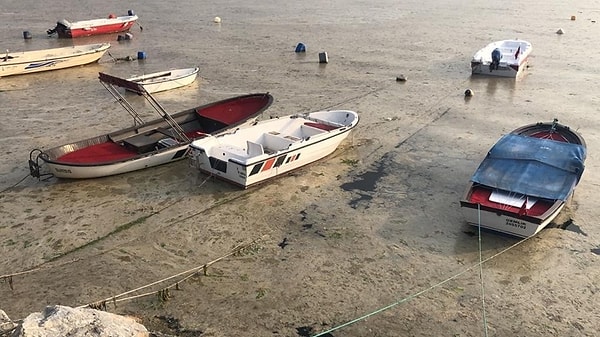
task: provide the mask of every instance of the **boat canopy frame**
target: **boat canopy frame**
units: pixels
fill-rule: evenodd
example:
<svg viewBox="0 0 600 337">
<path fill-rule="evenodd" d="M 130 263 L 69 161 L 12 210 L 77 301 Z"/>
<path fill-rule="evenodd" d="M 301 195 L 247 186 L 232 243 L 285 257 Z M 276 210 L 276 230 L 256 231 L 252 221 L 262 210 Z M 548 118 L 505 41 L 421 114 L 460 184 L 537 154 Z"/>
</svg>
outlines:
<svg viewBox="0 0 600 337">
<path fill-rule="evenodd" d="M 191 142 L 191 141 L 183 129 L 162 106 L 151 94 L 147 92 L 143 86 L 135 82 L 100 72 L 99 75 L 99 79 L 103 86 L 108 90 L 118 103 L 122 105 L 125 109 L 132 117 L 134 121 L 134 125 L 138 125 L 144 124 L 144 122 L 137 111 L 133 107 L 117 89 L 116 86 L 131 90 L 144 97 L 158 114 L 168 123 L 175 133 L 179 142 Z"/>
</svg>

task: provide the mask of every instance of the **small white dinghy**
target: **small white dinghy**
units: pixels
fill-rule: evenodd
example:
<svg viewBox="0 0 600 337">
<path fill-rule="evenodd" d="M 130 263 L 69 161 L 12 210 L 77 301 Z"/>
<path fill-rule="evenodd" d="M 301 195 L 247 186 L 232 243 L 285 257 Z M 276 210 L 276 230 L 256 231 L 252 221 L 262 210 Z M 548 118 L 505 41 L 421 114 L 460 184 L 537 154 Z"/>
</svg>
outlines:
<svg viewBox="0 0 600 337">
<path fill-rule="evenodd" d="M 195 81 L 199 71 L 198 66 L 193 68 L 176 69 L 158 72 L 129 78 L 126 80 L 139 84 L 145 89 L 147 93 L 155 93 L 178 88 L 189 85 Z M 133 91 L 133 90 L 128 88 L 128 90 Z"/>
<path fill-rule="evenodd" d="M 478 51 L 472 58 L 471 63 L 472 74 L 476 74 L 492 76 L 509 77 L 516 77 L 522 73 L 527 66 L 530 55 L 532 51 L 532 47 L 531 43 L 521 40 L 516 39 L 512 40 L 502 40 L 491 43 Z"/>
<path fill-rule="evenodd" d="M 244 188 L 274 178 L 323 158 L 335 151 L 338 146 L 359 122 L 359 117 L 356 112 L 347 110 L 332 110 L 292 115 L 260 121 L 251 126 L 238 129 L 232 133 L 228 133 L 196 140 L 190 144 L 192 166 L 206 173 Z"/>
</svg>

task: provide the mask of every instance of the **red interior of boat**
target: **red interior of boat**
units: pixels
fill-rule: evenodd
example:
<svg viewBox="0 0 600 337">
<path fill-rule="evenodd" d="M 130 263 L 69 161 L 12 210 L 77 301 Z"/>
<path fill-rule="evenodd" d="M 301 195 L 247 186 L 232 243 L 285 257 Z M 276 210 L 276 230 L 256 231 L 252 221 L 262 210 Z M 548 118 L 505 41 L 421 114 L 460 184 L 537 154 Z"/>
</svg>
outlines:
<svg viewBox="0 0 600 337">
<path fill-rule="evenodd" d="M 110 162 L 134 157 L 138 154 L 134 151 L 130 150 L 125 147 L 113 142 L 104 143 L 93 145 L 80 150 L 74 151 L 57 158 L 57 161 L 64 163 L 74 163 L 78 164 Z"/>
<path fill-rule="evenodd" d="M 107 163 L 136 157 L 139 154 L 134 150 L 110 141 L 108 142 L 94 145 L 75 151 L 66 154 L 57 158 L 57 161 L 63 163 L 84 164 L 103 163 Z M 185 134 L 191 139 L 198 138 L 200 134 L 195 130 L 188 132 Z"/>
<path fill-rule="evenodd" d="M 491 201 L 490 198 L 492 191 L 490 189 L 478 186 L 474 186 L 469 201 L 484 206 L 497 209 L 506 211 L 517 214 L 523 214 L 522 210 L 518 207 L 512 206 Z M 531 216 L 539 216 L 546 212 L 553 204 L 549 202 L 544 200 L 538 200 L 533 206 L 524 213 Z"/>
<path fill-rule="evenodd" d="M 568 140 L 563 136 L 560 133 L 556 132 L 555 132 L 542 131 L 531 134 L 530 137 L 545 139 L 549 139 L 562 142 L 567 142 L 568 144 Z"/>
<path fill-rule="evenodd" d="M 265 105 L 265 101 L 269 98 L 265 97 L 259 99 L 255 98 L 250 98 L 243 100 L 235 100 L 230 102 L 226 102 L 207 107 L 200 108 L 196 111 L 199 115 L 230 125 L 238 122 L 241 120 L 246 120 L 248 116 L 248 112 L 254 112 L 259 110 Z"/>
<path fill-rule="evenodd" d="M 327 124 L 318 123 L 308 122 L 303 123 L 308 126 L 314 127 L 320 129 L 328 131 L 333 130 L 337 128 L 336 126 L 327 125 Z"/>
</svg>

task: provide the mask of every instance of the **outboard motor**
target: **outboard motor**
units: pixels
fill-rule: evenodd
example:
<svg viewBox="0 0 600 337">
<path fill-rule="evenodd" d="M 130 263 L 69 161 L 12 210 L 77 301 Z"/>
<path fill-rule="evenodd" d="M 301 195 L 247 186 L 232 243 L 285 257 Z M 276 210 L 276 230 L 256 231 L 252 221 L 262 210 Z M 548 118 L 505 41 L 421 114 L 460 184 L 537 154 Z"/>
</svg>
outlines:
<svg viewBox="0 0 600 337">
<path fill-rule="evenodd" d="M 57 25 L 52 29 L 48 29 L 47 32 L 48 35 L 52 35 L 56 33 L 60 30 L 60 31 L 64 31 L 68 29 L 71 25 L 72 24 L 68 21 L 64 19 L 60 19 L 62 20 L 57 21 Z"/>
<path fill-rule="evenodd" d="M 490 72 L 493 70 L 498 70 L 499 64 L 502 57 L 502 53 L 501 53 L 500 49 L 497 48 L 492 51 L 492 62 L 490 65 Z"/>
</svg>

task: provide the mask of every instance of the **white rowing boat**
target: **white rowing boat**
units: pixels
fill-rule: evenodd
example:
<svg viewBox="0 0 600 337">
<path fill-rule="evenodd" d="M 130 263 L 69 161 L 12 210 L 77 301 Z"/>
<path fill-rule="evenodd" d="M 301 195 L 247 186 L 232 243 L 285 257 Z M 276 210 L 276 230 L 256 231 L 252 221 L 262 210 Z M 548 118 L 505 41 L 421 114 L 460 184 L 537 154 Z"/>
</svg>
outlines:
<svg viewBox="0 0 600 337">
<path fill-rule="evenodd" d="M 154 93 L 179 88 L 193 83 L 196 80 L 199 70 L 198 66 L 193 68 L 176 69 L 137 76 L 129 78 L 126 80 L 137 83 L 143 87 L 148 93 Z"/>
<path fill-rule="evenodd" d="M 99 44 L 91 44 L 40 50 L 11 53 L 7 51 L 5 55 L 0 56 L 0 77 L 26 74 L 45 71 L 55 70 L 78 66 L 96 62 L 106 53 L 110 46 L 109 42 Z"/>
</svg>

